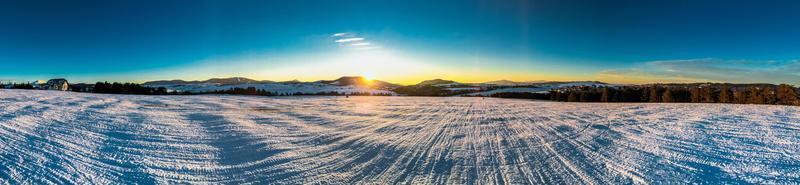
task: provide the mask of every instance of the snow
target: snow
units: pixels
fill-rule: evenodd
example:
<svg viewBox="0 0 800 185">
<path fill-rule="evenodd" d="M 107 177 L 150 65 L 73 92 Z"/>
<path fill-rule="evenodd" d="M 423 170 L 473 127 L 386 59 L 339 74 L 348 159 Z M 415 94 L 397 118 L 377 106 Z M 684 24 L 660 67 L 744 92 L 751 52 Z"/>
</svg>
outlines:
<svg viewBox="0 0 800 185">
<path fill-rule="evenodd" d="M 616 184 L 642 183 L 665 184 L 790 184 L 800 182 L 800 107 L 764 105 L 705 104 L 571 103 L 464 97 L 273 97 L 216 95 L 172 96 L 108 95 L 52 91 L 0 90 L 0 184 L 163 184 L 186 183 L 238 184 L 248 182 L 256 184 Z"/>
<path fill-rule="evenodd" d="M 549 89 L 550 90 L 554 88 L 546 87 L 538 87 L 534 88 L 530 87 L 517 87 L 513 88 L 503 88 L 486 91 L 482 92 L 471 93 L 468 95 L 473 95 L 488 96 L 499 93 L 516 92 L 520 92 L 541 93 L 548 93 Z"/>
<path fill-rule="evenodd" d="M 446 88 L 446 90 L 451 91 L 475 91 L 482 90 L 482 88 L 478 87 L 461 87 L 457 88 Z"/>
<path fill-rule="evenodd" d="M 340 86 L 322 83 L 310 82 L 304 83 L 266 83 L 244 84 L 230 85 L 208 84 L 198 84 L 176 85 L 151 85 L 151 87 L 164 87 L 171 91 L 187 92 L 198 93 L 215 91 L 232 89 L 233 88 L 243 88 L 254 87 L 257 89 L 264 90 L 275 93 L 295 93 L 299 92 L 304 93 L 337 92 L 342 93 L 360 93 L 383 94 L 394 94 L 396 93 L 386 90 L 379 90 L 356 86 Z"/>
<path fill-rule="evenodd" d="M 517 93 L 525 92 L 536 93 L 547 93 L 551 90 L 562 88 L 581 86 L 599 86 L 597 87 L 615 86 L 613 85 L 605 84 L 593 82 L 572 82 L 568 83 L 560 83 L 544 84 L 540 84 L 534 87 L 514 87 L 500 88 L 486 91 L 467 94 L 469 96 L 490 96 L 494 94 L 501 93 L 512 93 L 510 92 Z"/>
</svg>

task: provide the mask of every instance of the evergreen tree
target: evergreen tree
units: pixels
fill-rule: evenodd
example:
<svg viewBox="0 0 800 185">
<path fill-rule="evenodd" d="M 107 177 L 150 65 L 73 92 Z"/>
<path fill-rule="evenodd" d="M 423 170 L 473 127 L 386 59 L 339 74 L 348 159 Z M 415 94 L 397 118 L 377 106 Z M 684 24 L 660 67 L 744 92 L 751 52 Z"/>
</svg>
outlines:
<svg viewBox="0 0 800 185">
<path fill-rule="evenodd" d="M 550 97 L 552 101 L 563 101 L 561 100 L 562 94 L 560 91 L 556 90 L 551 90 L 549 94 L 551 95 Z"/>
<path fill-rule="evenodd" d="M 626 87 L 622 90 L 621 94 L 622 93 L 621 97 L 623 102 L 640 102 L 641 100 L 641 94 L 642 94 L 640 89 L 632 87 Z"/>
<path fill-rule="evenodd" d="M 640 102 L 649 102 L 651 97 L 650 94 L 652 87 L 644 87 L 639 93 L 640 96 L 639 99 Z"/>
<path fill-rule="evenodd" d="M 579 95 L 575 92 L 569 92 L 568 99 L 567 97 L 567 102 L 575 102 L 579 101 Z"/>
<path fill-rule="evenodd" d="M 591 100 L 591 96 L 590 98 L 591 94 L 588 92 L 580 92 L 579 101 L 582 102 L 590 102 Z"/>
<path fill-rule="evenodd" d="M 611 96 L 608 88 L 606 87 L 605 87 L 601 90 L 601 92 L 602 90 L 601 95 L 600 101 L 603 102 L 610 102 L 611 97 L 609 96 Z"/>
<path fill-rule="evenodd" d="M 622 93 L 619 91 L 615 90 L 611 90 L 611 92 L 613 95 L 612 99 L 610 100 L 613 102 L 621 102 L 622 100 Z"/>
</svg>

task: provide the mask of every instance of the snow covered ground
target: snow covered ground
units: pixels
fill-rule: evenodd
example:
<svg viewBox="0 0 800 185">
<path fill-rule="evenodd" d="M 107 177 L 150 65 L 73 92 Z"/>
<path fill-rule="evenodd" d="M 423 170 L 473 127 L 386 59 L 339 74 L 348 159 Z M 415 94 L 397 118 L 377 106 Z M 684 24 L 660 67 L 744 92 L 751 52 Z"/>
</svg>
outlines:
<svg viewBox="0 0 800 185">
<path fill-rule="evenodd" d="M 375 184 L 410 183 L 435 184 L 544 184 L 703 183 L 800 183 L 800 107 L 761 105 L 686 104 L 610 104 L 545 102 L 507 99 L 456 97 L 439 98 L 421 97 L 286 97 L 226 96 L 156 96 L 104 95 L 49 91 L 0 90 L 0 184 L 22 184 L 201 183 L 306 184 L 310 183 Z"/>
<path fill-rule="evenodd" d="M 550 90 L 555 90 L 555 89 L 571 87 L 584 86 L 610 87 L 617 86 L 608 84 L 593 82 L 573 82 L 561 83 L 555 82 L 553 83 L 542 83 L 537 85 L 533 87 L 508 87 L 491 90 L 480 92 L 470 93 L 466 95 L 471 96 L 491 96 L 498 93 L 520 93 L 524 92 L 533 93 L 549 93 Z"/>
</svg>

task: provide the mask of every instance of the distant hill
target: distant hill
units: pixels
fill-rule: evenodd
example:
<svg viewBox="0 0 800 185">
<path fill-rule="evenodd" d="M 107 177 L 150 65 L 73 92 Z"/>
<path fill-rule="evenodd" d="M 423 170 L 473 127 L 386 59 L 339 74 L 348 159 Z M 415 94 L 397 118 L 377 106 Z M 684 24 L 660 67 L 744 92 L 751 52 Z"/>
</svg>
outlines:
<svg viewBox="0 0 800 185">
<path fill-rule="evenodd" d="M 520 83 L 513 86 L 504 85 L 500 85 L 495 88 L 487 89 L 483 91 L 466 94 L 466 96 L 492 96 L 496 94 L 503 93 L 540 93 L 545 94 L 549 92 L 547 91 L 565 88 L 582 87 L 613 87 L 617 85 L 615 85 L 594 81 L 575 81 L 573 82 L 553 82 L 531 83 L 523 84 L 525 83 Z"/>
<path fill-rule="evenodd" d="M 509 80 L 501 80 L 478 83 L 464 83 L 442 79 L 425 80 L 417 84 L 403 86 L 379 80 L 371 80 L 358 76 L 344 76 L 337 79 L 306 82 L 296 80 L 280 82 L 256 80 L 241 77 L 223 78 L 216 78 L 200 81 L 170 80 L 151 81 L 140 85 L 133 83 L 119 83 L 73 84 L 69 86 L 73 91 L 121 94 L 144 94 L 153 95 L 176 94 L 236 94 L 274 96 L 287 95 L 393 95 L 416 96 L 471 96 L 538 99 L 547 99 L 557 101 L 582 102 L 675 102 L 708 103 L 731 103 L 800 105 L 800 90 L 790 85 L 780 85 L 761 83 L 738 84 L 730 83 L 666 83 L 644 84 L 612 84 L 596 81 L 537 81 L 517 82 Z M 0 88 L 23 89 L 35 89 L 36 85 L 30 83 L 16 84 L 0 84 Z"/>
<path fill-rule="evenodd" d="M 235 84 L 240 84 L 259 83 L 270 83 L 273 81 L 262 81 L 256 80 L 240 77 L 235 77 L 231 78 L 213 78 L 205 81 L 204 83 L 214 83 L 230 85 Z"/>
<path fill-rule="evenodd" d="M 497 81 L 492 81 L 480 83 L 480 84 L 489 85 L 494 85 L 513 86 L 530 85 L 537 84 L 541 84 L 551 82 L 549 81 L 530 81 L 520 82 L 508 80 L 495 80 Z"/>
<path fill-rule="evenodd" d="M 190 84 L 190 82 L 182 80 L 159 80 L 157 81 L 149 81 L 142 84 L 143 85 L 151 85 L 149 86 L 156 85 L 177 85 Z"/>
<path fill-rule="evenodd" d="M 146 82 L 142 85 L 157 88 L 163 87 L 170 91 L 198 93 L 211 93 L 231 90 L 236 88 L 245 89 L 250 88 L 275 94 L 353 94 L 393 94 L 391 90 L 401 86 L 394 84 L 377 80 L 368 80 L 362 77 L 354 76 L 347 76 L 332 80 L 325 80 L 313 82 L 303 82 L 295 80 L 282 82 L 266 81 L 262 81 L 239 77 L 227 78 L 213 78 L 208 80 L 200 81 L 168 80 Z"/>
<path fill-rule="evenodd" d="M 229 85 L 249 84 L 258 83 L 272 83 L 272 81 L 262 81 L 241 77 L 233 77 L 229 78 L 213 78 L 208 80 L 200 81 L 195 81 L 173 80 L 168 80 L 152 81 L 143 83 L 143 85 L 151 86 L 156 85 L 178 85 L 201 84 L 206 84 Z"/>
<path fill-rule="evenodd" d="M 483 84 L 487 84 L 504 85 L 515 85 L 520 83 L 522 82 L 518 82 L 507 80 L 495 80 L 497 81 L 492 81 L 481 83 Z"/>
<path fill-rule="evenodd" d="M 459 84 L 461 83 L 449 80 L 438 79 L 435 79 L 431 80 L 425 80 L 415 85 L 418 86 L 430 86 L 435 85 L 452 84 Z"/>
<path fill-rule="evenodd" d="M 498 93 L 542 93 L 546 94 L 548 90 L 563 88 L 582 86 L 591 86 L 595 87 L 610 86 L 614 86 L 603 82 L 589 81 L 559 82 L 543 81 L 517 82 L 506 80 L 491 81 L 482 83 L 463 83 L 450 80 L 436 79 L 423 81 L 414 85 L 403 86 L 392 90 L 400 95 L 419 96 L 456 96 L 460 95 L 467 96 L 491 96 Z"/>
<path fill-rule="evenodd" d="M 448 87 L 459 86 L 463 86 L 467 84 L 465 84 L 449 80 L 437 79 L 431 80 L 426 80 L 414 85 L 410 85 L 399 87 L 392 90 L 395 92 L 403 95 L 416 96 L 450 96 L 455 94 L 447 89 Z"/>
<path fill-rule="evenodd" d="M 391 89 L 396 88 L 402 86 L 395 84 L 378 80 L 369 80 L 359 76 L 345 76 L 339 78 L 335 80 L 324 80 L 319 82 L 327 84 L 335 85 L 340 86 L 351 86 L 368 87 L 372 87 L 378 89 Z"/>
</svg>

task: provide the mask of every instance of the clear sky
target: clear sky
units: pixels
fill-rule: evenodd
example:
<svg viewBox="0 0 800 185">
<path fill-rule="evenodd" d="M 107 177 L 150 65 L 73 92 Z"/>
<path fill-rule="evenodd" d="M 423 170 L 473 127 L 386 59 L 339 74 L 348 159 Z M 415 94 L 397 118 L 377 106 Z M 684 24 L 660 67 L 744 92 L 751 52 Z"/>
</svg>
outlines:
<svg viewBox="0 0 800 185">
<path fill-rule="evenodd" d="M 362 75 L 391 82 L 410 84 L 427 79 L 440 78 L 476 82 L 505 79 L 519 81 L 548 80 L 598 80 L 617 83 L 683 82 L 761 82 L 800 84 L 800 1 L 675 0 L 637 1 L 612 0 L 608 1 L 575 0 L 529 1 L 411 0 L 349 1 L 345 0 L 297 1 L 203 1 L 197 0 L 123 1 L 79 1 L 0 0 L 0 80 L 21 81 L 62 77 L 81 82 L 108 81 L 139 82 L 166 79 L 200 80 L 215 77 L 239 76 L 265 80 L 294 80 L 309 81 L 335 78 L 346 75 Z"/>
</svg>

